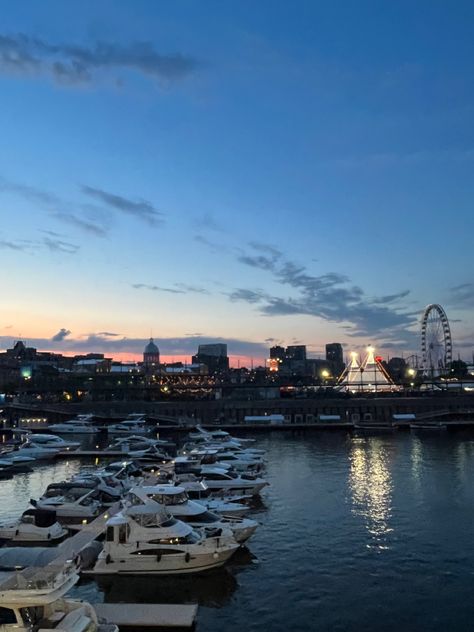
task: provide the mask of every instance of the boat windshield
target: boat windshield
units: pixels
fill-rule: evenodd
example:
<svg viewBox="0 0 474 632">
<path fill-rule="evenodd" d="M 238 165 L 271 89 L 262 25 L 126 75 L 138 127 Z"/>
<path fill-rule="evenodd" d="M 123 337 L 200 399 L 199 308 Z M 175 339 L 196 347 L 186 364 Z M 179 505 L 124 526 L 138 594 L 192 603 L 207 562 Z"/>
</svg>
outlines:
<svg viewBox="0 0 474 632">
<path fill-rule="evenodd" d="M 134 520 L 139 526 L 147 528 L 167 528 L 173 526 L 177 524 L 177 520 L 171 517 L 167 518 L 164 522 L 161 515 L 157 514 L 139 514 L 134 516 Z"/>
<path fill-rule="evenodd" d="M 168 505 L 172 505 L 183 504 L 187 502 L 188 498 L 186 492 L 182 492 L 178 494 L 162 494 L 158 493 L 149 495 L 149 498 L 161 504 Z"/>
</svg>

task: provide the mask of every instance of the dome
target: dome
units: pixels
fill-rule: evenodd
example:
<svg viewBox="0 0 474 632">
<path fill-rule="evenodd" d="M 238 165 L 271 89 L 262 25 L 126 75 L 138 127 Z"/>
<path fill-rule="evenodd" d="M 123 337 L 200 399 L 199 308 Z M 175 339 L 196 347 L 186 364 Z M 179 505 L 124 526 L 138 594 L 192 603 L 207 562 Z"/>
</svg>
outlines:
<svg viewBox="0 0 474 632">
<path fill-rule="evenodd" d="M 155 343 L 154 342 L 152 337 L 149 342 L 146 346 L 144 350 L 145 355 L 146 354 L 158 354 L 159 350 Z"/>
</svg>

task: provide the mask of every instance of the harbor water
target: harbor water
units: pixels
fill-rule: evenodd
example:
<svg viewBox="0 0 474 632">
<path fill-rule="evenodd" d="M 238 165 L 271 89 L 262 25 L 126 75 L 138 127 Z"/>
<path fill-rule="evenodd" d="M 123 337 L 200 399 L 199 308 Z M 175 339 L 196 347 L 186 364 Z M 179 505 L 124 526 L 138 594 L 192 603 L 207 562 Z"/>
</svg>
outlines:
<svg viewBox="0 0 474 632">
<path fill-rule="evenodd" d="M 198 630 L 205 632 L 316 630 L 332 631 L 471 630 L 474 617 L 474 433 L 426 432 L 404 432 L 375 436 L 358 436 L 342 432 L 309 432 L 296 434 L 280 432 L 257 436 L 256 445 L 267 450 L 267 474 L 269 484 L 251 515 L 261 523 L 255 535 L 226 568 L 199 576 L 175 577 L 115 577 L 83 580 L 72 592 L 90 601 L 172 603 L 199 602 Z M 0 519 L 17 516 L 26 508 L 31 497 L 37 498 L 50 482 L 67 479 L 81 467 L 80 461 L 73 459 L 35 467 L 34 473 L 16 475 L 12 480 L 0 482 Z"/>
</svg>

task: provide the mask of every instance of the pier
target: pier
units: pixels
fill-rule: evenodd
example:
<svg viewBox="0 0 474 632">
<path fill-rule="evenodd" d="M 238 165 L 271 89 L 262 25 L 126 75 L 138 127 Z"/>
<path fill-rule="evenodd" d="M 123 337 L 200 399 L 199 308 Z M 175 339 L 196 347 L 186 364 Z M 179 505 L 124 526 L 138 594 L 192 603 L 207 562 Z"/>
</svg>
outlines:
<svg viewBox="0 0 474 632">
<path fill-rule="evenodd" d="M 193 626 L 197 616 L 198 604 L 143 604 L 107 603 L 94 604 L 97 615 L 106 619 L 109 623 L 113 623 L 121 627 L 152 627 L 175 628 L 189 628 Z"/>
</svg>

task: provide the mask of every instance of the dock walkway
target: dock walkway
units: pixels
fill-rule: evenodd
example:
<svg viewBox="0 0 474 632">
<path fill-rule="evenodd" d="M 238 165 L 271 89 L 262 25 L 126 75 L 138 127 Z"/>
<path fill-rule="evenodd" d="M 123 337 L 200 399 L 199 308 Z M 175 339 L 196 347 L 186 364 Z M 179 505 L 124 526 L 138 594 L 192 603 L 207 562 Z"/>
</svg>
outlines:
<svg viewBox="0 0 474 632">
<path fill-rule="evenodd" d="M 109 623 L 113 623 L 120 627 L 145 627 L 186 628 L 192 627 L 197 617 L 198 604 L 147 604 L 102 603 L 93 605 L 99 617 L 106 619 Z"/>
</svg>

